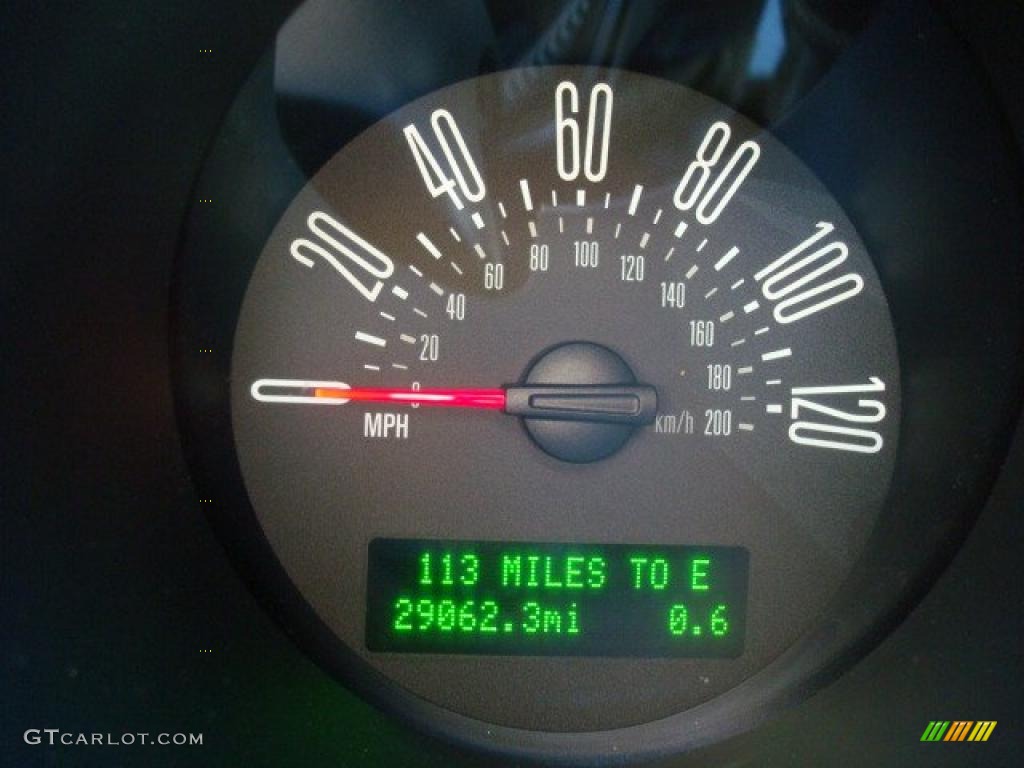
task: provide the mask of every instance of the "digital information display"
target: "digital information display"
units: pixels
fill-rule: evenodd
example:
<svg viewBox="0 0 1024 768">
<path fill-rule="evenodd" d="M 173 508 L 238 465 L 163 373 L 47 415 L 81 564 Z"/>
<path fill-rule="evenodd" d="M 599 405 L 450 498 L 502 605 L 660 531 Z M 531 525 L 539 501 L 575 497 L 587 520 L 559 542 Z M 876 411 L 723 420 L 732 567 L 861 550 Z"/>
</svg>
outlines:
<svg viewBox="0 0 1024 768">
<path fill-rule="evenodd" d="M 635 657 L 736 657 L 743 651 L 749 556 L 745 548 L 716 546 L 657 546 L 394 539 L 377 538 L 369 544 L 366 643 L 370 651 L 418 653 Z"/>
</svg>

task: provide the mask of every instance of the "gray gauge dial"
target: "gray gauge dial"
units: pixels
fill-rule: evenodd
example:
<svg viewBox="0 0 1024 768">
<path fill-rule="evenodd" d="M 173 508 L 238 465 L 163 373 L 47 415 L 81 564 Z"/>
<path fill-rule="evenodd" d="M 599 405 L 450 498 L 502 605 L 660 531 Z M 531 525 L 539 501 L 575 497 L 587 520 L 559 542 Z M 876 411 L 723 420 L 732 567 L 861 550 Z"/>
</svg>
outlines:
<svg viewBox="0 0 1024 768">
<path fill-rule="evenodd" d="M 888 306 L 865 248 L 843 211 L 801 162 L 769 134 L 719 103 L 684 87 L 622 71 L 562 67 L 487 75 L 435 92 L 397 111 L 342 148 L 296 196 L 266 244 L 252 275 L 238 322 L 232 364 L 232 421 L 242 476 L 263 532 L 295 587 L 337 640 L 399 686 L 436 705 L 489 723 L 549 731 L 612 729 L 664 717 L 713 698 L 758 672 L 816 623 L 860 555 L 885 499 L 894 460 L 900 413 L 899 369 Z M 371 542 L 436 542 L 388 548 L 434 567 L 446 557 L 476 556 L 480 577 L 415 571 L 391 593 L 367 579 L 384 561 L 370 563 Z M 599 612 L 606 632 L 666 632 L 666 637 L 572 645 L 570 625 L 584 636 Z M 556 576 L 513 583 L 499 572 L 506 557 L 538 557 Z M 710 634 L 712 614 L 720 603 L 742 620 L 743 635 L 716 651 Z M 659 575 L 647 567 L 662 555 L 683 578 L 668 582 L 663 603 L 633 592 Z M 573 568 L 599 582 L 595 557 L 605 561 L 609 597 L 574 598 Z M 703 558 L 724 570 L 721 602 L 697 600 Z M 559 614 L 559 631 L 533 633 L 528 603 Z M 497 605 L 502 642 L 487 646 L 482 603 Z M 399 637 L 407 621 L 428 640 L 403 648 Z M 679 644 L 670 641 L 687 604 L 692 606 Z M 631 618 L 665 610 L 664 623 Z M 377 633 L 368 646 L 368 615 Z"/>
</svg>

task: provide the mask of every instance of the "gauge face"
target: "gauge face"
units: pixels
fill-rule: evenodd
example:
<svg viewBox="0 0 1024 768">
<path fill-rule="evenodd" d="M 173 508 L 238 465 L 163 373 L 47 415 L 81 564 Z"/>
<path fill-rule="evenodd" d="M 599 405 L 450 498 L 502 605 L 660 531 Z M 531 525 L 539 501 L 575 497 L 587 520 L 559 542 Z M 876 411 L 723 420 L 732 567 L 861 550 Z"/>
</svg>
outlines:
<svg viewBox="0 0 1024 768">
<path fill-rule="evenodd" d="M 249 283 L 236 333 L 232 367 L 232 422 L 241 472 L 262 531 L 291 581 L 337 641 L 399 686 L 436 705 L 490 723 L 550 731 L 596 731 L 650 721 L 710 700 L 756 673 L 825 617 L 828 602 L 858 559 L 886 497 L 898 435 L 899 371 L 888 307 L 868 255 L 843 211 L 798 159 L 771 136 L 720 104 L 684 87 L 622 71 L 551 67 L 485 76 L 438 91 L 396 112 L 341 149 L 297 195 L 266 244 Z"/>
</svg>

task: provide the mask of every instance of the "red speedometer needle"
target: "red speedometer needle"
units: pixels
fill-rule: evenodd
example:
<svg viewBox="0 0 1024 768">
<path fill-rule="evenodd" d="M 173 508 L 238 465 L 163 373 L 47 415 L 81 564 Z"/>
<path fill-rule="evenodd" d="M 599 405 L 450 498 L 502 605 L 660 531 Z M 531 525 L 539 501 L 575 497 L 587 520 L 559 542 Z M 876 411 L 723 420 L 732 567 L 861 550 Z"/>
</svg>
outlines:
<svg viewBox="0 0 1024 768">
<path fill-rule="evenodd" d="M 652 423 L 657 412 L 657 393 L 652 386 L 640 384 L 526 384 L 493 389 L 461 388 L 416 389 L 373 387 L 352 387 L 344 382 L 271 379 L 260 379 L 253 383 L 249 392 L 256 401 L 270 403 L 320 405 L 342 405 L 353 402 L 398 404 L 456 408 L 488 409 L 527 419 L 536 419 L 630 425 L 640 426 Z"/>
<path fill-rule="evenodd" d="M 344 389 L 330 388 L 314 388 L 314 394 L 316 398 L 343 399 L 351 401 L 411 404 L 434 406 L 504 410 L 506 403 L 506 391 L 502 389 L 423 389 L 375 388 Z"/>
<path fill-rule="evenodd" d="M 583 421 L 642 425 L 653 421 L 657 408 L 657 397 L 654 388 L 644 385 L 525 385 L 498 389 L 436 389 L 352 388 L 319 387 L 314 389 L 315 397 L 335 401 L 397 403 L 447 407 L 489 409 L 527 418 L 569 421 Z"/>
</svg>

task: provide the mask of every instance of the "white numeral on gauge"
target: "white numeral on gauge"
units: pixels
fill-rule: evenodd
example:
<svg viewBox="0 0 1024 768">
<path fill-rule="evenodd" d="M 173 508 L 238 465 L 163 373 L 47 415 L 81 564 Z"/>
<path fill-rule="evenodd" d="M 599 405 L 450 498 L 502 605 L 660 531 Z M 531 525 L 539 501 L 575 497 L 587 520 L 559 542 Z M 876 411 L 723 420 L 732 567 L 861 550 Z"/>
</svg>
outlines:
<svg viewBox="0 0 1024 768">
<path fill-rule="evenodd" d="M 259 402 L 276 403 L 330 405 L 344 404 L 349 402 L 347 398 L 320 396 L 316 395 L 317 390 L 330 390 L 335 391 L 351 389 L 347 383 L 336 381 L 320 381 L 277 379 L 267 379 L 256 380 L 250 387 L 251 397 Z"/>
<path fill-rule="evenodd" d="M 504 284 L 504 265 L 499 263 L 489 263 L 485 265 L 484 276 L 484 286 L 486 290 L 497 291 L 502 291 Z"/>
<path fill-rule="evenodd" d="M 676 190 L 674 200 L 676 206 L 681 210 L 687 211 L 694 208 L 696 217 L 701 224 L 709 225 L 717 219 L 757 163 L 760 153 L 760 147 L 756 142 L 749 140 L 740 144 L 712 182 L 713 172 L 726 149 L 731 135 L 731 130 L 727 123 L 718 121 L 711 126 L 698 149 L 696 158 L 687 168 Z"/>
<path fill-rule="evenodd" d="M 876 399 L 858 398 L 856 404 L 859 411 L 828 406 L 809 398 L 813 396 L 820 398 L 846 395 L 885 392 L 885 386 L 882 380 L 872 376 L 867 384 L 811 387 L 796 387 L 792 389 L 791 416 L 794 420 L 789 429 L 789 437 L 796 444 L 844 451 L 870 454 L 879 452 L 883 446 L 883 438 L 877 431 L 860 427 L 843 426 L 843 422 L 850 424 L 872 424 L 881 422 L 887 413 L 883 403 Z M 801 410 L 809 413 L 817 420 L 809 421 L 805 415 L 801 421 Z"/>
<path fill-rule="evenodd" d="M 599 265 L 600 257 L 599 243 L 596 241 L 574 241 L 574 266 L 581 268 L 595 268 Z"/>
<path fill-rule="evenodd" d="M 834 230 L 834 225 L 820 221 L 814 234 L 755 274 L 755 280 L 762 281 L 762 293 L 766 299 L 777 303 L 772 313 L 779 323 L 788 324 L 842 302 L 860 293 L 865 284 L 860 274 L 850 273 L 830 278 L 830 274 L 844 263 L 848 255 L 847 245 L 837 240 L 827 243 L 803 256 L 805 251 Z"/>
<path fill-rule="evenodd" d="M 549 257 L 549 246 L 546 244 L 534 244 L 530 246 L 529 265 L 530 270 L 536 272 L 544 272 L 548 271 L 550 258 Z"/>
<path fill-rule="evenodd" d="M 439 334 L 423 334 L 419 336 L 420 349 L 419 360 L 427 362 L 436 362 L 439 358 Z"/>
<path fill-rule="evenodd" d="M 714 346 L 715 330 L 715 326 L 714 321 L 708 320 L 692 320 L 689 322 L 690 334 L 690 345 L 693 347 L 704 347 L 709 348 Z"/>
<path fill-rule="evenodd" d="M 705 425 L 704 434 L 708 436 L 729 436 L 732 432 L 732 411 L 728 409 L 707 409 L 705 412 Z"/>
<path fill-rule="evenodd" d="M 663 282 L 660 283 L 661 293 L 661 308 L 667 308 L 680 309 L 685 307 L 686 284 L 680 281 L 674 282 Z"/>
<path fill-rule="evenodd" d="M 645 274 L 645 259 L 643 255 L 626 254 L 620 256 L 621 267 L 620 275 L 622 282 L 643 282 Z"/>
<path fill-rule="evenodd" d="M 447 166 L 447 173 L 414 124 L 404 127 L 404 133 L 415 161 L 431 196 L 435 198 L 447 193 L 457 209 L 462 211 L 464 204 L 456 189 L 470 202 L 479 202 L 485 197 L 486 189 L 478 168 L 470 153 L 462 134 L 451 113 L 443 108 L 432 112 L 431 123 L 434 136 L 444 156 Z"/>
<path fill-rule="evenodd" d="M 728 364 L 709 364 L 706 366 L 707 372 L 707 385 L 709 390 L 714 391 L 730 391 L 732 382 L 732 366 Z"/>
<path fill-rule="evenodd" d="M 394 270 L 391 259 L 331 216 L 321 211 L 317 211 L 308 216 L 307 225 L 316 240 L 300 238 L 293 241 L 290 248 L 291 255 L 300 263 L 309 268 L 314 266 L 313 256 L 321 258 L 341 275 L 369 301 L 375 302 L 383 285 L 381 281 L 390 277 Z M 376 279 L 368 280 L 365 275 Z"/>
<path fill-rule="evenodd" d="M 466 306 L 466 297 L 464 293 L 450 293 L 447 298 L 445 311 L 449 319 L 460 321 L 465 320 Z"/>
<path fill-rule="evenodd" d="M 579 96 L 577 87 L 572 81 L 562 81 L 556 88 L 555 95 L 557 168 L 560 177 L 567 182 L 578 178 L 581 167 L 581 155 L 583 172 L 590 182 L 600 182 L 607 172 L 613 99 L 612 88 L 605 83 L 597 83 L 591 90 L 587 112 L 587 125 L 584 145 L 581 150 L 581 131 L 577 116 L 579 112 Z"/>
</svg>

